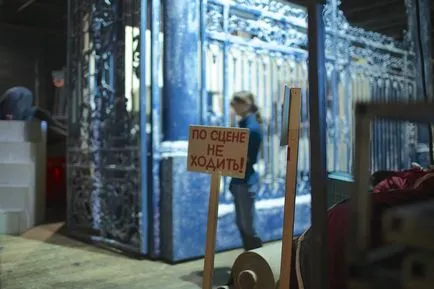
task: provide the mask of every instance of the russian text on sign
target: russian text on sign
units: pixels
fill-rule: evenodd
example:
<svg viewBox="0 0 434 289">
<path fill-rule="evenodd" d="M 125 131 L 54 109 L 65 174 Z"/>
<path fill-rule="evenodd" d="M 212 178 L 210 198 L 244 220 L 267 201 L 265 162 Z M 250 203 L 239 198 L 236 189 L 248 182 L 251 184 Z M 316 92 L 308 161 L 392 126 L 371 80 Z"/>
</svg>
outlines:
<svg viewBox="0 0 434 289">
<path fill-rule="evenodd" d="M 249 132 L 247 129 L 235 128 L 209 127 L 203 126 L 190 126 L 190 133 L 188 155 L 188 167 L 189 171 L 203 172 L 208 173 L 219 172 L 223 175 L 241 178 L 244 178 L 247 159 L 247 151 L 249 136 Z"/>
</svg>

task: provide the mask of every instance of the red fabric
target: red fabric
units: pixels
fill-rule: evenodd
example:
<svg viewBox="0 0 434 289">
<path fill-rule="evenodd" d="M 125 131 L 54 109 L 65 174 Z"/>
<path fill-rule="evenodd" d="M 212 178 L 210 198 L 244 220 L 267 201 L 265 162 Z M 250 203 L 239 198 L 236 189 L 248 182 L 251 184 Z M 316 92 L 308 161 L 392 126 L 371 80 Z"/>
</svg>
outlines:
<svg viewBox="0 0 434 289">
<path fill-rule="evenodd" d="M 348 289 L 347 284 L 347 279 L 344 277 L 346 273 L 346 258 L 345 254 L 346 250 L 346 241 L 348 232 L 349 220 L 349 203 L 345 202 L 336 206 L 329 211 L 328 216 L 329 266 L 328 265 L 329 275 L 329 288 L 338 289 Z M 372 212 L 371 233 L 371 248 L 377 247 L 383 243 L 381 232 L 382 232 L 382 216 L 384 211 L 389 208 L 409 204 L 434 198 L 434 191 L 422 190 L 396 190 L 392 191 L 381 191 L 376 194 L 372 194 L 372 202 L 373 208 Z"/>
<path fill-rule="evenodd" d="M 425 190 L 429 190 L 434 191 L 434 174 L 433 172 L 429 172 L 429 173 L 417 180 L 414 186 L 415 189 Z"/>
<path fill-rule="evenodd" d="M 343 266 L 345 261 L 345 244 L 348 225 L 349 207 L 347 202 L 337 205 L 328 212 L 328 257 L 329 259 L 328 264 L 329 288 L 338 289 L 344 289 L 345 287 L 346 281 L 344 277 L 346 268 Z"/>
<path fill-rule="evenodd" d="M 434 199 L 434 172 L 429 173 L 417 168 L 406 170 L 407 171 L 398 172 L 381 182 L 374 188 L 374 192 L 371 196 L 372 207 L 371 228 L 371 249 L 375 248 L 383 244 L 382 235 L 382 216 L 385 211 L 390 208 L 425 201 L 430 199 Z M 346 246 L 349 224 L 349 202 L 343 202 L 328 210 L 328 251 L 329 263 L 328 261 L 329 288 L 334 289 L 348 289 L 347 285 L 346 270 Z M 291 283 L 291 288 L 298 288 L 296 280 Z M 293 277 L 292 280 L 295 280 L 295 272 L 291 271 Z M 292 268 L 296 267 L 293 257 L 293 264 Z M 305 247 L 304 250 L 310 250 Z"/>
<path fill-rule="evenodd" d="M 65 157 L 55 157 L 47 159 L 47 169 L 46 182 L 47 194 L 46 192 L 47 199 L 47 203 L 60 202 L 64 202 L 66 199 L 66 184 Z"/>
<path fill-rule="evenodd" d="M 373 188 L 373 193 L 383 192 L 395 189 L 408 189 L 412 188 L 417 180 L 428 173 L 418 168 L 413 168 L 413 169 L 397 172 L 393 175 L 385 179 L 378 184 Z"/>
</svg>

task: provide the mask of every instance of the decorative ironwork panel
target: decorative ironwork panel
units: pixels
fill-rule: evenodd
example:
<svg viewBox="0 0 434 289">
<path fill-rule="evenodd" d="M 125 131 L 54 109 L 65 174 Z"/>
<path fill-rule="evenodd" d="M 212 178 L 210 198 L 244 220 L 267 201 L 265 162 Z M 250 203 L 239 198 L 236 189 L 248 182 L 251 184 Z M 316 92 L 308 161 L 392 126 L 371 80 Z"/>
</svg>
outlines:
<svg viewBox="0 0 434 289">
<path fill-rule="evenodd" d="M 69 88 L 72 92 L 71 103 L 69 107 L 69 123 L 70 131 L 68 145 L 68 227 L 73 233 L 141 254 L 141 244 L 142 238 L 140 226 L 141 210 L 141 187 L 140 176 L 141 164 L 140 141 L 140 121 L 139 98 L 136 92 L 125 88 L 132 88 L 124 76 L 134 74 L 134 65 L 125 62 L 131 60 L 139 47 L 130 45 L 127 52 L 125 44 L 133 42 L 131 34 L 126 33 L 126 25 L 137 25 L 139 7 L 137 1 L 105 0 L 70 0 L 70 12 Z"/>
<path fill-rule="evenodd" d="M 252 0 L 254 1 L 236 0 L 230 2 L 219 0 L 208 0 L 206 7 L 206 38 L 203 44 L 206 53 L 204 85 L 211 96 L 205 99 L 208 118 L 205 120 L 211 124 L 222 125 L 231 123 L 229 112 L 229 99 L 236 90 L 251 90 L 255 94 L 264 118 L 264 130 L 266 134 L 260 161 L 257 168 L 261 174 L 263 184 L 260 198 L 274 198 L 282 196 L 285 166 L 284 157 L 285 151 L 280 149 L 278 142 L 280 126 L 282 84 L 286 83 L 292 86 L 300 86 L 303 90 L 303 97 L 299 160 L 298 193 L 302 195 L 309 192 L 309 141 L 308 128 L 306 52 L 307 36 L 306 11 L 286 3 L 276 1 Z M 350 25 L 339 8 L 340 1 L 329 0 L 324 11 L 324 18 L 326 26 L 326 53 L 328 104 L 327 118 L 328 170 L 352 173 L 352 162 L 354 131 L 353 106 L 356 101 L 365 100 L 400 101 L 409 100 L 409 93 L 414 85 L 411 42 L 407 40 L 400 42 L 386 36 Z M 410 147 L 407 132 L 410 125 L 383 121 L 375 125 L 377 133 L 373 142 L 373 169 L 396 169 L 407 167 L 410 162 Z M 222 186 L 222 203 L 230 202 L 230 195 L 227 191 L 227 186 Z M 386 148 L 393 146 L 393 152 Z"/>
<path fill-rule="evenodd" d="M 307 38 L 305 26 L 304 10 L 274 1 L 232 1 L 229 5 L 223 1 L 213 1 L 208 1 L 206 27 L 207 37 L 204 48 L 206 52 L 206 87 L 208 91 L 213 92 L 212 97 L 207 99 L 208 103 L 208 115 L 213 115 L 207 122 L 216 125 L 234 124 L 229 113 L 229 100 L 234 92 L 238 90 L 249 90 L 254 93 L 264 121 L 263 126 L 265 137 L 260 160 L 256 168 L 262 176 L 262 188 L 258 195 L 259 199 L 281 198 L 284 190 L 284 175 L 286 163 L 281 161 L 286 152 L 280 148 L 279 143 L 281 120 L 282 87 L 285 83 L 303 88 L 303 105 L 302 130 L 300 136 L 300 156 L 299 163 L 300 171 L 298 179 L 299 191 L 306 192 L 309 167 L 308 153 L 309 149 L 308 137 L 307 98 L 307 81 L 306 50 Z M 227 189 L 227 180 L 222 188 L 221 203 L 230 203 L 231 196 Z"/>
<path fill-rule="evenodd" d="M 415 65 L 412 60 L 414 56 L 411 43 L 408 39 L 400 42 L 378 33 L 367 31 L 349 24 L 339 9 L 340 1 L 336 0 L 329 0 L 324 13 L 327 34 L 326 47 L 328 59 L 327 68 L 329 76 L 329 85 L 328 142 L 328 170 L 352 173 L 352 152 L 354 133 L 353 105 L 355 101 L 386 101 L 390 102 L 403 101 L 408 101 L 412 98 L 410 92 L 415 82 L 413 70 Z M 372 170 L 385 169 L 401 169 L 409 166 L 411 154 L 410 142 L 415 141 L 408 137 L 408 131 L 411 124 L 386 121 L 380 121 L 374 124 L 374 129 L 372 145 Z M 393 149 L 389 149 L 392 145 Z"/>
</svg>

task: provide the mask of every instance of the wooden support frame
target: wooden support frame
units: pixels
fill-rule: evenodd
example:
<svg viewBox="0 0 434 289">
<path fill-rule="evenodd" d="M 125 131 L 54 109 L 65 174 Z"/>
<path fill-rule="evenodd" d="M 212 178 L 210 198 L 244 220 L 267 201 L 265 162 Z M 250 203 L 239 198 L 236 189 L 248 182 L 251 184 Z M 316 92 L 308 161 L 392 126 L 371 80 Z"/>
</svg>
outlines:
<svg viewBox="0 0 434 289">
<path fill-rule="evenodd" d="M 419 102 L 408 104 L 400 103 L 396 104 L 384 103 L 360 103 L 356 104 L 356 128 L 355 163 L 355 183 L 350 200 L 350 220 L 351 224 L 348 239 L 348 269 L 351 284 L 356 284 L 361 281 L 366 274 L 364 267 L 369 264 L 369 250 L 371 226 L 370 222 L 371 210 L 371 200 L 368 190 L 369 186 L 370 146 L 371 122 L 378 118 L 425 123 L 434 123 L 434 103 Z"/>
</svg>

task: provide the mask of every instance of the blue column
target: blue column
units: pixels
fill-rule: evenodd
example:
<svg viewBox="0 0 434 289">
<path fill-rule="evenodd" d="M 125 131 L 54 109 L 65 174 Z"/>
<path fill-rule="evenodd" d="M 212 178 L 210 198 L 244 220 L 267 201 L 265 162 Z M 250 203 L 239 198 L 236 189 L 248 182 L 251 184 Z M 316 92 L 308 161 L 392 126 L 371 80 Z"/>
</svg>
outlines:
<svg viewBox="0 0 434 289">
<path fill-rule="evenodd" d="M 164 36 L 163 75 L 164 81 L 162 110 L 163 122 L 163 141 L 158 149 L 161 156 L 159 175 L 160 191 L 159 199 L 154 198 L 154 204 L 158 204 L 159 215 L 154 220 L 153 226 L 160 228 L 159 240 L 155 239 L 155 244 L 160 246 L 160 257 L 166 260 L 174 262 L 203 256 L 205 245 L 209 176 L 205 174 L 192 173 L 187 171 L 187 155 L 189 124 L 200 124 L 200 115 L 201 95 L 199 86 L 200 80 L 200 11 L 200 0 L 166 0 L 163 5 L 164 29 Z"/>
<path fill-rule="evenodd" d="M 200 35 L 199 30 L 200 19 L 199 6 L 200 0 L 166 0 L 163 17 L 164 21 L 164 56 L 163 54 L 164 67 L 163 78 L 164 78 L 163 101 L 163 136 L 165 141 L 188 140 L 188 128 L 190 124 L 199 124 L 200 114 L 199 68 L 200 64 L 199 59 L 199 39 Z"/>
</svg>

